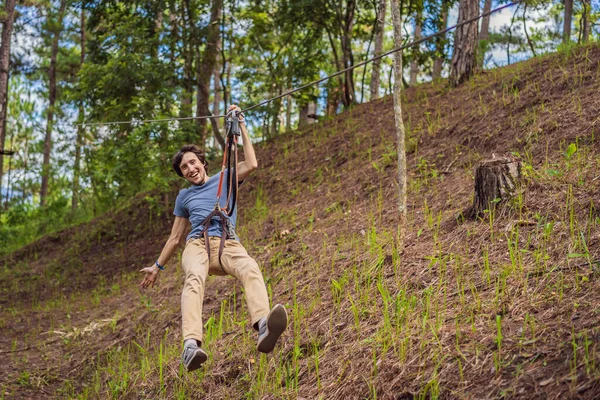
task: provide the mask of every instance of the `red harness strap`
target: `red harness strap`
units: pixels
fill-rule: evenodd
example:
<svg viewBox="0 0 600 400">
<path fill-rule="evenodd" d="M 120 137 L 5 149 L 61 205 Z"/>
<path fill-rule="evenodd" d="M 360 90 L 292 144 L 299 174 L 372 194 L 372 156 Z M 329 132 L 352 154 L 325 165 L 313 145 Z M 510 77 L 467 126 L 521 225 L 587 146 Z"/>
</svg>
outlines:
<svg viewBox="0 0 600 400">
<path fill-rule="evenodd" d="M 224 151 L 222 165 L 217 192 L 215 208 L 200 224 L 204 227 L 203 232 L 206 250 L 210 261 L 210 247 L 208 233 L 209 226 L 213 217 L 217 217 L 220 219 L 221 231 L 221 239 L 219 249 L 219 261 L 221 264 L 221 259 L 226 240 L 232 237 L 229 228 L 228 217 L 232 216 L 236 205 L 238 185 L 238 174 L 237 167 L 238 153 L 237 149 L 238 139 L 238 135 L 228 135 L 227 142 L 227 151 Z M 225 173 L 226 166 L 229 172 L 228 175 L 227 190 L 228 194 L 225 208 L 220 208 L 220 201 Z M 233 153 L 233 161 L 232 158 L 232 151 Z"/>
</svg>

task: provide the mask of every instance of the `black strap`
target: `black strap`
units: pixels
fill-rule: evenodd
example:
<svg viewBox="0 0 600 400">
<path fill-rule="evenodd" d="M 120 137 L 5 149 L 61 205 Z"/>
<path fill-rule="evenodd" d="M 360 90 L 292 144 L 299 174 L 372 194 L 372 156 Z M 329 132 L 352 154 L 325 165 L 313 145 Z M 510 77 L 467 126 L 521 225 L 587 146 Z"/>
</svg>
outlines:
<svg viewBox="0 0 600 400">
<path fill-rule="evenodd" d="M 227 158 L 227 165 L 228 175 L 226 191 L 228 195 L 227 197 L 226 212 L 227 216 L 232 216 L 235 209 L 237 198 L 238 184 L 237 180 L 238 174 L 237 168 L 238 160 L 238 154 L 237 143 L 241 133 L 239 122 L 239 114 L 235 110 L 227 114 L 229 115 L 226 121 Z"/>
<path fill-rule="evenodd" d="M 218 256 L 220 265 L 222 266 L 222 262 L 221 260 L 225 244 L 225 240 L 229 239 L 230 237 L 227 225 L 227 218 L 225 214 L 215 205 L 215 209 L 202 221 L 200 225 L 204 228 L 203 232 L 203 236 L 205 241 L 205 246 L 208 256 L 210 264 L 210 245 L 209 240 L 208 231 L 212 218 L 216 216 L 220 217 L 221 230 L 222 230 Z"/>
<path fill-rule="evenodd" d="M 219 199 L 221 187 L 220 184 L 217 196 L 217 203 L 212 211 L 201 223 L 204 229 L 203 234 L 206 250 L 210 261 L 210 248 L 208 231 L 212 218 L 216 216 L 220 217 L 221 231 L 222 229 L 219 251 L 219 263 L 222 265 L 221 259 L 225 244 L 225 240 L 229 239 L 230 235 L 227 223 L 229 217 L 233 215 L 236 204 L 238 188 L 238 177 L 237 166 L 238 160 L 237 139 L 241 134 L 239 123 L 239 118 L 240 112 L 234 110 L 228 113 L 226 121 L 227 157 L 227 162 L 228 178 L 226 183 L 227 201 L 225 213 L 220 209 Z M 223 169 L 220 176 L 223 180 Z"/>
</svg>

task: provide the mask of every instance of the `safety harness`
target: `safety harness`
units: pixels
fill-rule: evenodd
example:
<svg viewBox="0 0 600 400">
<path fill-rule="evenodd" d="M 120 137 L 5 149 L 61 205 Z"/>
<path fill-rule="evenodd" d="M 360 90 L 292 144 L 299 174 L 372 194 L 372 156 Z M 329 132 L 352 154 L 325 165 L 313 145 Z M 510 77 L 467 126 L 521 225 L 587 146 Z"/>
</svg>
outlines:
<svg viewBox="0 0 600 400">
<path fill-rule="evenodd" d="M 237 146 L 240 133 L 239 117 L 244 115 L 236 110 L 232 110 L 227 114 L 226 121 L 226 146 L 223 155 L 222 167 L 217 191 L 216 202 L 214 208 L 211 212 L 200 224 L 203 228 L 203 234 L 207 253 L 210 261 L 210 246 L 208 234 L 208 229 L 213 218 L 219 218 L 222 232 L 218 256 L 220 265 L 222 255 L 226 240 L 230 238 L 235 238 L 235 232 L 233 226 L 228 218 L 232 216 L 234 212 L 236 204 L 238 188 L 238 173 L 237 169 L 238 157 L 238 151 Z M 221 208 L 220 201 L 226 169 L 228 170 L 228 178 L 226 183 L 227 197 L 226 207 Z"/>
</svg>

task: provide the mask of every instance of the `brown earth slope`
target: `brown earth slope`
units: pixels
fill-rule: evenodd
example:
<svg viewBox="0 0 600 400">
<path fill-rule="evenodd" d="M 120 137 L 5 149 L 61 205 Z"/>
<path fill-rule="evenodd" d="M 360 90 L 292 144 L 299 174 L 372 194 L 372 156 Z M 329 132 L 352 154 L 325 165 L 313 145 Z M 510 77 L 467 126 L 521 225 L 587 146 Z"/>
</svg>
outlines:
<svg viewBox="0 0 600 400">
<path fill-rule="evenodd" d="M 180 368 L 179 296 L 182 278 L 176 255 L 154 289 L 140 292 L 138 270 L 154 261 L 170 229 L 174 193 L 141 195 L 121 210 L 33 243 L 1 260 L 0 382 L 3 398 L 303 398 L 307 399 L 510 398 L 599 398 L 600 394 L 600 249 L 600 178 L 600 48 L 595 45 L 483 73 L 459 89 L 449 91 L 443 83 L 423 85 L 404 91 L 409 171 L 409 225 L 402 253 L 393 247 L 396 230 L 396 150 L 391 97 L 372 102 L 305 129 L 286 133 L 258 148 L 260 169 L 241 187 L 239 236 L 262 266 L 273 301 L 287 304 L 291 324 L 273 355 L 258 356 L 241 289 L 231 278 L 210 278 L 205 303 L 206 347 L 211 359 L 198 373 L 184 374 Z M 512 153 L 523 161 L 527 189 L 506 207 L 479 220 L 456 219 L 472 202 L 474 168 L 480 160 Z"/>
</svg>

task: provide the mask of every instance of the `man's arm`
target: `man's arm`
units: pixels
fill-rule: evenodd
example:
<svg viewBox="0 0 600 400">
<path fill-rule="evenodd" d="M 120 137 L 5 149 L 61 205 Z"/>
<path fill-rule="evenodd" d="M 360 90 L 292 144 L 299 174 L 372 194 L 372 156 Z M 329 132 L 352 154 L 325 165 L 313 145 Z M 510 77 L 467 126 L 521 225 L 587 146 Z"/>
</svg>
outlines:
<svg viewBox="0 0 600 400">
<path fill-rule="evenodd" d="M 240 122 L 240 127 L 243 145 L 244 161 L 238 163 L 237 167 L 238 175 L 238 181 L 242 181 L 252 173 L 258 167 L 258 163 L 256 157 L 246 126 L 245 122 Z M 239 107 L 233 105 L 229 107 L 231 111 L 235 106 L 239 111 Z"/>
<path fill-rule="evenodd" d="M 157 261 L 162 266 L 164 266 L 172 256 L 175 251 L 184 237 L 188 223 L 188 219 L 176 216 L 171 233 L 166 243 L 163 248 Z M 153 264 L 152 266 L 144 268 L 139 271 L 145 273 L 145 277 L 140 286 L 144 288 L 154 285 L 160 270 L 156 264 Z"/>
</svg>

